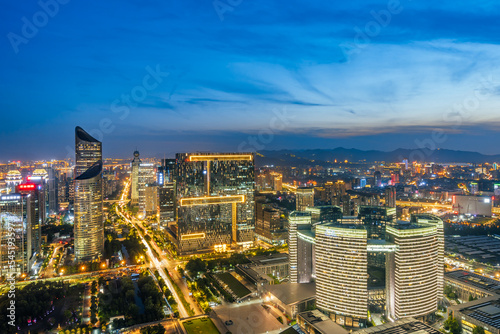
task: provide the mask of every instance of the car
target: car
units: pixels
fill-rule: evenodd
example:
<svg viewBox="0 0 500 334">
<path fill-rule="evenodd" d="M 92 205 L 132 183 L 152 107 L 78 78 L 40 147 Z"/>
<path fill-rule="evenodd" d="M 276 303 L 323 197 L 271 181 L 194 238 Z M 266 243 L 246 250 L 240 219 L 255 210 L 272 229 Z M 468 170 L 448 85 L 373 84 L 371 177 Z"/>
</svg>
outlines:
<svg viewBox="0 0 500 334">
<path fill-rule="evenodd" d="M 233 321 L 231 320 L 227 320 L 226 322 L 225 320 L 225 325 L 233 325 Z"/>
</svg>

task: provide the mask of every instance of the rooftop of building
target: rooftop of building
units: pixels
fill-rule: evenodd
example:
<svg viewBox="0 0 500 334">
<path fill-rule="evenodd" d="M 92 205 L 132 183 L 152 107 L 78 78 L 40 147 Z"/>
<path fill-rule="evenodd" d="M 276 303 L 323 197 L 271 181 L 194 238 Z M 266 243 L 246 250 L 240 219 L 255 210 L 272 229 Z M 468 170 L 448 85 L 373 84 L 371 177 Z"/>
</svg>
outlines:
<svg viewBox="0 0 500 334">
<path fill-rule="evenodd" d="M 445 279 L 453 279 L 462 283 L 467 284 L 494 294 L 500 294 L 500 281 L 487 277 L 473 273 L 463 270 L 455 270 L 457 271 L 445 272 Z"/>
<path fill-rule="evenodd" d="M 350 224 L 334 222 L 326 222 L 328 223 L 323 223 L 316 225 L 316 228 L 325 227 L 332 227 L 346 229 L 358 229 L 362 230 L 365 229 L 366 231 L 366 226 L 362 224 Z"/>
<path fill-rule="evenodd" d="M 290 305 L 313 299 L 315 298 L 316 289 L 316 285 L 313 281 L 312 283 L 287 283 L 277 284 L 265 286 L 266 291 L 273 295 L 275 299 L 276 298 L 286 305 Z"/>
<path fill-rule="evenodd" d="M 290 217 L 309 217 L 311 216 L 311 212 L 305 211 L 292 211 L 289 216 Z"/>
<path fill-rule="evenodd" d="M 89 142 L 100 143 L 100 141 L 99 141 L 93 137 L 82 128 L 78 126 L 75 129 L 75 134 L 78 139 L 84 141 Z"/>
<path fill-rule="evenodd" d="M 317 310 L 309 311 L 300 313 L 296 316 L 300 317 L 315 328 L 321 333 L 328 334 L 345 334 L 350 333 L 345 329 L 336 323 L 327 316 Z"/>
<path fill-rule="evenodd" d="M 487 326 L 493 327 L 500 330 L 500 296 L 495 295 L 466 303 L 450 307 L 450 310 L 457 311 L 474 319 L 481 322 Z"/>
<path fill-rule="evenodd" d="M 288 254 L 286 253 L 276 253 L 274 254 L 255 256 L 248 259 L 254 264 L 257 265 L 267 265 L 275 263 L 288 262 Z"/>
<path fill-rule="evenodd" d="M 355 333 L 359 334 L 409 334 L 413 333 L 418 334 L 440 334 L 441 332 L 413 318 L 406 318 L 393 322 L 389 322 L 381 325 L 360 330 Z"/>
</svg>

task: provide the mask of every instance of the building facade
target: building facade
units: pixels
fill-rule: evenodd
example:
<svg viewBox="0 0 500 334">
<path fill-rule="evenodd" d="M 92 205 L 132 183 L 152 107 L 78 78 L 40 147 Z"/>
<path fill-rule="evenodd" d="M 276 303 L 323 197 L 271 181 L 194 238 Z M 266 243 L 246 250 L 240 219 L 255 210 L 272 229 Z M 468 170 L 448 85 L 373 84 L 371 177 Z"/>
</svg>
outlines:
<svg viewBox="0 0 500 334">
<path fill-rule="evenodd" d="M 368 314 L 367 257 L 367 232 L 364 225 L 327 223 L 316 226 L 316 306 L 322 311 L 329 314 L 331 319 L 341 325 L 352 327 L 364 327 L 366 323 Z"/>
<path fill-rule="evenodd" d="M 183 153 L 176 156 L 176 199 L 178 212 L 177 231 L 178 249 L 180 253 L 184 253 L 222 249 L 232 244 L 241 247 L 253 246 L 255 222 L 255 213 L 254 192 L 255 188 L 254 173 L 254 153 Z"/>
<path fill-rule="evenodd" d="M 102 155 L 102 144 L 79 127 L 76 127 L 76 161 L 74 187 L 75 198 L 74 203 L 74 241 L 75 257 L 78 262 L 95 260 L 103 256 L 104 246 L 103 198 L 103 183 L 102 174 L 103 170 Z M 86 170 L 81 173 L 81 169 L 90 165 Z M 97 160 L 91 161 L 91 158 Z"/>
<path fill-rule="evenodd" d="M 303 211 L 308 207 L 313 207 L 314 205 L 314 188 L 302 187 L 300 187 L 296 189 L 296 210 L 299 211 Z"/>
</svg>

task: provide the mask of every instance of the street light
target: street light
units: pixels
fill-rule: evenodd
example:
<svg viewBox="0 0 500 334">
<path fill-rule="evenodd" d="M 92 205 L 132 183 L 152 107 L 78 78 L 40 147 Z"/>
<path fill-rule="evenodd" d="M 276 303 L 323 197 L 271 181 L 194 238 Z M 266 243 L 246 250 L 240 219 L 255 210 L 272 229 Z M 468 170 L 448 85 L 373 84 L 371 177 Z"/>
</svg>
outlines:
<svg viewBox="0 0 500 334">
<path fill-rule="evenodd" d="M 106 266 L 105 262 L 104 264 L 103 262 L 101 265 L 102 268 L 105 268 Z"/>
<path fill-rule="evenodd" d="M 85 270 L 85 266 L 82 265 L 81 268 L 82 272 L 83 271 Z"/>
</svg>

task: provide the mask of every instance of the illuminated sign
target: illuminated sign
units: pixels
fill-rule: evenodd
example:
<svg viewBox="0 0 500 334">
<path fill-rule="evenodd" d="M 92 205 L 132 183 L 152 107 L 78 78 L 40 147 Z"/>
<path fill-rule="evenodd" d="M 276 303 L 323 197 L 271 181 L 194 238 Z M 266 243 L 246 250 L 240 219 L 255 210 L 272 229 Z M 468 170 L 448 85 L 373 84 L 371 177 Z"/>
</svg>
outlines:
<svg viewBox="0 0 500 334">
<path fill-rule="evenodd" d="M 0 196 L 0 200 L 5 201 L 10 201 L 19 200 L 21 199 L 21 195 L 19 194 L 16 194 L 12 195 L 4 195 Z"/>
<path fill-rule="evenodd" d="M 32 191 L 36 189 L 36 185 L 31 183 L 26 183 L 24 184 L 19 184 L 18 186 L 19 190 L 28 191 Z"/>
</svg>

